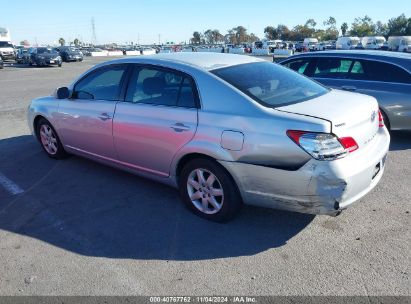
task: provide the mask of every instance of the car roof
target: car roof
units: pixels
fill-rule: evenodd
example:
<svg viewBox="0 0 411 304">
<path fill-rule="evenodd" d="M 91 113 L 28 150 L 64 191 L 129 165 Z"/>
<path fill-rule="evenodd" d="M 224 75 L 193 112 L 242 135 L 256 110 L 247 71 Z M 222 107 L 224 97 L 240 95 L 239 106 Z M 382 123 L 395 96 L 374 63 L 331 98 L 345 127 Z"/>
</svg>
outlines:
<svg viewBox="0 0 411 304">
<path fill-rule="evenodd" d="M 175 64 L 178 63 L 186 65 L 194 66 L 194 67 L 209 71 L 220 68 L 249 63 L 262 62 L 266 62 L 265 60 L 246 55 L 241 55 L 218 53 L 195 52 L 191 53 L 178 53 L 160 54 L 145 56 L 116 60 L 116 62 L 131 63 L 171 63 Z"/>
<path fill-rule="evenodd" d="M 304 53 L 295 55 L 287 58 L 283 61 L 286 61 L 292 58 L 307 57 L 311 57 L 315 58 L 320 57 L 341 57 L 357 59 L 364 59 L 381 61 L 395 64 L 399 65 L 406 69 L 411 73 L 411 54 L 404 53 L 398 52 L 378 51 L 366 50 L 346 50 L 348 51 L 340 50 L 335 50 L 333 51 L 326 51 L 310 53 Z"/>
</svg>

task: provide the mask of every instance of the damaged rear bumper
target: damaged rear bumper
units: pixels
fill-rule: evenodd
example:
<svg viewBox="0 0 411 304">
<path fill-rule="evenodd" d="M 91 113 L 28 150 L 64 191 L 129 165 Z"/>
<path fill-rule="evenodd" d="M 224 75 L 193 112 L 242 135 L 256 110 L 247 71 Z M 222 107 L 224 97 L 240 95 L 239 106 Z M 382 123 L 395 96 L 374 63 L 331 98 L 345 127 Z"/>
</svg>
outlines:
<svg viewBox="0 0 411 304">
<path fill-rule="evenodd" d="M 365 195 L 377 185 L 383 174 L 385 166 L 385 161 L 389 147 L 390 137 L 386 128 L 381 128 L 373 141 L 366 146 L 344 158 L 332 161 L 320 161 L 312 159 L 299 169 L 295 171 L 290 171 L 250 164 L 235 162 L 219 161 L 223 166 L 230 172 L 237 184 L 245 204 L 312 214 L 324 214 L 334 216 Z"/>
</svg>

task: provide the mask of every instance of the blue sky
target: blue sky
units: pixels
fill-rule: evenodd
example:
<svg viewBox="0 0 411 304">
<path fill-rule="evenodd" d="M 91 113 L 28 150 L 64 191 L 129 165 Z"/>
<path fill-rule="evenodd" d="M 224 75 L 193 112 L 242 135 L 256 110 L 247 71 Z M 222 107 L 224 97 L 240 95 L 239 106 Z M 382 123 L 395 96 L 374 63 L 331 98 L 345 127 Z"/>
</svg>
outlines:
<svg viewBox="0 0 411 304">
<path fill-rule="evenodd" d="M 0 19 L 0 26 L 9 28 L 13 41 L 17 43 L 22 40 L 26 39 L 33 43 L 52 43 L 57 41 L 59 37 L 64 37 L 68 42 L 78 38 L 82 41 L 88 42 L 92 40 L 91 20 L 94 16 L 96 29 L 97 43 L 104 43 L 112 42 L 123 43 L 131 41 L 147 44 L 169 41 L 177 42 L 188 41 L 193 31 L 203 31 L 209 28 L 218 29 L 224 34 L 229 29 L 238 25 L 243 25 L 262 39 L 264 26 L 271 25 L 284 24 L 290 27 L 299 24 L 303 24 L 308 18 L 314 18 L 321 27 L 324 20 L 331 16 L 335 17 L 339 26 L 344 22 L 351 24 L 355 17 L 368 14 L 374 21 L 380 20 L 384 22 L 403 13 L 411 18 L 411 0 L 276 0 L 122 0 L 116 1 L 99 0 L 80 0 L 58 1 L 52 0 L 30 1 L 16 1 L 0 0 L 0 6 L 3 12 Z"/>
</svg>

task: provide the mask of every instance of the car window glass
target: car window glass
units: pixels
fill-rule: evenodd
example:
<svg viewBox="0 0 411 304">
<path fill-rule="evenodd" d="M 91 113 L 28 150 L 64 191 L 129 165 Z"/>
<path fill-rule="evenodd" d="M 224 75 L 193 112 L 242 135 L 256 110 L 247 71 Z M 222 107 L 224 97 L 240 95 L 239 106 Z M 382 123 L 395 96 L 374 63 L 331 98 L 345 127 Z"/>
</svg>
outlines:
<svg viewBox="0 0 411 304">
<path fill-rule="evenodd" d="M 139 103 L 172 106 L 195 107 L 195 96 L 192 81 L 187 77 L 185 77 L 181 74 L 170 71 L 148 67 L 136 68 L 133 72 L 127 92 L 126 97 L 126 102 Z"/>
<path fill-rule="evenodd" d="M 364 62 L 365 68 L 366 76 L 368 80 L 376 81 L 389 82 L 406 83 L 411 84 L 411 75 L 407 72 L 401 68 L 391 64 L 380 62 L 368 60 Z"/>
<path fill-rule="evenodd" d="M 336 58 L 319 58 L 317 61 L 316 66 L 314 70 L 314 77 L 331 78 L 346 78 L 350 69 L 353 60 L 342 59 Z"/>
<path fill-rule="evenodd" d="M 125 65 L 120 66 L 113 66 L 108 68 L 104 68 L 96 72 L 94 72 L 84 78 L 77 83 L 74 90 L 73 98 L 82 99 L 93 99 L 114 101 L 118 99 L 120 91 L 121 81 L 123 76 L 126 69 Z"/>
<path fill-rule="evenodd" d="M 313 81 L 307 78 L 287 69 L 280 65 L 266 62 L 259 62 L 257 63 L 240 64 L 230 67 L 213 70 L 212 73 L 229 83 L 255 100 L 266 106 L 275 107 L 301 102 L 327 93 L 328 89 Z"/>
<path fill-rule="evenodd" d="M 298 73 L 303 74 L 306 70 L 309 64 L 309 60 L 307 59 L 302 59 L 298 60 L 295 60 L 287 63 L 284 65 L 291 69 L 298 72 Z"/>
<path fill-rule="evenodd" d="M 182 83 L 178 101 L 178 106 L 191 108 L 195 108 L 196 106 L 196 101 L 194 90 L 194 85 L 192 81 L 192 80 L 187 77 L 185 77 Z"/>
</svg>

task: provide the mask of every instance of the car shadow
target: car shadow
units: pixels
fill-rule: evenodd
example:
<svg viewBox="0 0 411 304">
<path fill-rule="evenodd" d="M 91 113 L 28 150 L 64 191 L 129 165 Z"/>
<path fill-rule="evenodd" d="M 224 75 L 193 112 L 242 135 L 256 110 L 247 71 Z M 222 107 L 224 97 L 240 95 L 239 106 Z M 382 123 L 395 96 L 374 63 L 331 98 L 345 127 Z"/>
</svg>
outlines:
<svg viewBox="0 0 411 304">
<path fill-rule="evenodd" d="M 411 132 L 409 131 L 392 131 L 390 135 L 391 135 L 391 138 L 390 151 L 406 150 L 411 149 Z"/>
<path fill-rule="evenodd" d="M 0 187 L 0 229 L 37 239 L 65 250 L 88 256 L 130 259 L 181 260 L 193 260 L 214 259 L 252 255 L 284 245 L 311 223 L 315 216 L 310 215 L 279 211 L 261 208 L 244 207 L 241 213 L 231 222 L 224 224 L 213 223 L 197 217 L 189 212 L 181 203 L 176 190 L 134 175 L 74 156 L 60 161 L 49 159 L 31 135 L 0 140 L 0 173 L 25 191 L 21 194 L 12 195 Z"/>
</svg>

